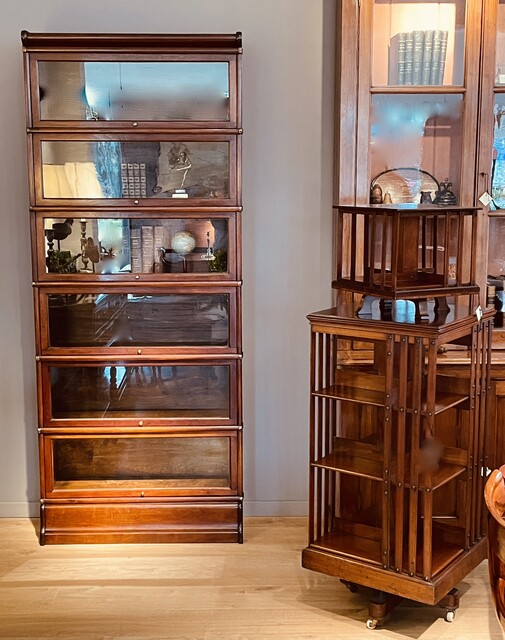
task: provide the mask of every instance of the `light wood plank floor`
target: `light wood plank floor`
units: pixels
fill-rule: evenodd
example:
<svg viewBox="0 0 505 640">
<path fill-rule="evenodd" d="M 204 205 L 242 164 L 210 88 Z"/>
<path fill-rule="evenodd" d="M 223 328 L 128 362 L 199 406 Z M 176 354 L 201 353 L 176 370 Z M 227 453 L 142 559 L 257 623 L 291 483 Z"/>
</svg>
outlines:
<svg viewBox="0 0 505 640">
<path fill-rule="evenodd" d="M 26 519 L 0 519 L 0 638 L 4 640 L 57 638 L 65 640 L 166 640 L 324 640 L 389 638 L 482 640 L 503 638 L 491 605 L 486 562 L 482 564 L 460 584 L 461 604 L 453 623 L 445 622 L 439 609 L 405 601 L 393 611 L 383 628 L 371 631 L 364 628 L 367 617 L 367 592 L 352 594 L 336 579 L 301 569 L 300 553 L 306 542 L 306 524 L 303 518 L 248 518 L 245 524 L 245 543 L 241 545 L 114 545 L 38 546 L 36 523 Z"/>
</svg>

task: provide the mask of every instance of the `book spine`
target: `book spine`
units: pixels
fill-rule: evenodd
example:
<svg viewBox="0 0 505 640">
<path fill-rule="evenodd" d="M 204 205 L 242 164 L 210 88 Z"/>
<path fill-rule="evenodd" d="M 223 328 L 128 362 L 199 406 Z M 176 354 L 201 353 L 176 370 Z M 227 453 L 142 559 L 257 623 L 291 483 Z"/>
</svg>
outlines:
<svg viewBox="0 0 505 640">
<path fill-rule="evenodd" d="M 440 54 L 441 56 L 441 46 L 442 30 L 435 30 L 433 35 L 432 58 L 432 63 L 430 77 L 430 84 L 435 85 L 439 84 Z"/>
<path fill-rule="evenodd" d="M 405 78 L 404 85 L 413 85 L 413 51 L 414 47 L 413 34 L 412 32 L 407 32 L 405 39 Z"/>
<path fill-rule="evenodd" d="M 161 249 L 164 245 L 163 241 L 164 233 L 164 226 L 154 226 L 154 263 L 161 263 Z"/>
<path fill-rule="evenodd" d="M 420 85 L 422 80 L 423 63 L 424 31 L 413 31 L 413 54 L 412 77 L 412 84 L 416 85 Z"/>
<path fill-rule="evenodd" d="M 433 30 L 429 30 L 424 32 L 423 69 L 422 67 L 421 83 L 423 85 L 430 85 L 430 79 L 432 63 L 433 43 Z"/>
<path fill-rule="evenodd" d="M 153 273 L 154 257 L 154 230 L 152 226 L 144 225 L 142 228 L 141 236 L 142 240 L 142 273 Z"/>
<path fill-rule="evenodd" d="M 443 85 L 444 81 L 445 63 L 447 49 L 448 35 L 448 31 L 442 31 L 441 34 L 440 55 L 440 59 L 438 76 L 438 80 L 437 84 Z"/>
<path fill-rule="evenodd" d="M 406 32 L 399 32 L 390 38 L 389 49 L 389 57 L 388 80 L 389 85 L 405 85 L 405 58 L 406 36 Z"/>
<path fill-rule="evenodd" d="M 130 232 L 131 246 L 131 269 L 132 273 L 138 273 L 142 272 L 142 249 L 141 232 L 140 228 L 132 228 Z"/>
</svg>

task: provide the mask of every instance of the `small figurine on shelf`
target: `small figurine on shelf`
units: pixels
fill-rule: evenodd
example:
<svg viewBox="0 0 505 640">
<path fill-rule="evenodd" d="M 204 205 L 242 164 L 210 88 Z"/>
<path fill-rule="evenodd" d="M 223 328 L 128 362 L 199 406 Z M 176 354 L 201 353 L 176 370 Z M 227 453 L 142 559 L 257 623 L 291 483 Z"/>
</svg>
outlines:
<svg viewBox="0 0 505 640">
<path fill-rule="evenodd" d="M 432 198 L 431 193 L 430 191 L 421 191 L 420 194 L 420 204 L 432 204 L 433 202 Z"/>
<path fill-rule="evenodd" d="M 392 200 L 391 195 L 388 191 L 384 195 L 382 202 L 384 204 L 392 204 Z"/>
<path fill-rule="evenodd" d="M 370 197 L 370 204 L 381 204 L 383 195 L 381 186 L 377 184 L 371 188 Z"/>
<path fill-rule="evenodd" d="M 436 196 L 433 202 L 435 204 L 448 206 L 457 204 L 457 199 L 455 195 L 451 189 L 452 184 L 447 177 L 444 181 L 440 182 L 440 189 L 436 192 Z"/>
</svg>

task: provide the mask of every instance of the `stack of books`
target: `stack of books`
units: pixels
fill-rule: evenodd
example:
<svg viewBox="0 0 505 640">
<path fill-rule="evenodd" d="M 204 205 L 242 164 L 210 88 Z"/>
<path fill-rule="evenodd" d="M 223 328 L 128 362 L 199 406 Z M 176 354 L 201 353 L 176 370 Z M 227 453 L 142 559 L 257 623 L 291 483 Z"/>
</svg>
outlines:
<svg viewBox="0 0 505 640">
<path fill-rule="evenodd" d="M 390 41 L 389 52 L 389 70 L 388 85 L 442 85 L 444 77 L 448 35 L 448 31 L 440 30 L 425 30 L 423 31 L 401 32 L 393 36 Z"/>
</svg>

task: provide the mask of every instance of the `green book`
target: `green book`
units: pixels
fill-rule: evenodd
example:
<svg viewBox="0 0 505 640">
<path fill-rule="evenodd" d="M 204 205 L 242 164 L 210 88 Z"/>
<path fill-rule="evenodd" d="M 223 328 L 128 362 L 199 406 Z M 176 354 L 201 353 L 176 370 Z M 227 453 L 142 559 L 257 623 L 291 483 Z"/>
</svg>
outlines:
<svg viewBox="0 0 505 640">
<path fill-rule="evenodd" d="M 406 32 L 400 32 L 390 38 L 389 55 L 388 82 L 389 85 L 405 85 L 405 54 Z"/>
<path fill-rule="evenodd" d="M 408 31 L 405 35 L 405 78 L 404 85 L 413 85 L 413 54 L 414 46 L 413 33 Z"/>
<path fill-rule="evenodd" d="M 433 44 L 433 40 L 434 30 L 427 30 L 424 33 L 423 64 L 421 78 L 421 85 L 430 85 L 430 79 L 432 63 Z"/>
<path fill-rule="evenodd" d="M 412 75 L 412 85 L 420 85 L 422 82 L 423 60 L 424 38 L 424 31 L 413 31 L 413 52 Z"/>
</svg>

